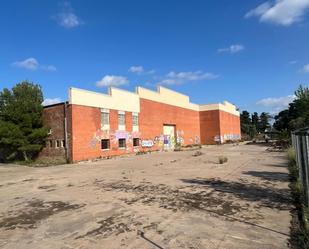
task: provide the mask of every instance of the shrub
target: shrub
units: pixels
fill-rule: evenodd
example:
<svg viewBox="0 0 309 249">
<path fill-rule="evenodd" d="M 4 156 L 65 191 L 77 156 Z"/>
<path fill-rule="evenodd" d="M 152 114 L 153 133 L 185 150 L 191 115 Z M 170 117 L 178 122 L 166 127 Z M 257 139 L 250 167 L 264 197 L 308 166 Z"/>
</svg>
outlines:
<svg viewBox="0 0 309 249">
<path fill-rule="evenodd" d="M 291 163 L 295 164 L 296 162 L 296 155 L 295 151 L 293 147 L 289 147 L 287 150 L 287 155 L 289 162 L 290 163 Z"/>
<path fill-rule="evenodd" d="M 223 164 L 227 162 L 228 160 L 228 158 L 224 156 L 220 156 L 218 157 L 219 163 L 219 164 Z"/>
</svg>

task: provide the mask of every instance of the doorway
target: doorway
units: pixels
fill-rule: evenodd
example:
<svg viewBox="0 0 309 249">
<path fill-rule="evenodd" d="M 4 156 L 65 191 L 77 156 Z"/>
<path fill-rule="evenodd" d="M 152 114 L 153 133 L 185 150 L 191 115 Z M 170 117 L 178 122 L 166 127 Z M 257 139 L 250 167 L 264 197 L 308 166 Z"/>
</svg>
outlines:
<svg viewBox="0 0 309 249">
<path fill-rule="evenodd" d="M 163 126 L 164 144 L 164 149 L 169 150 L 170 150 L 175 148 L 176 138 L 176 132 L 175 125 L 168 124 L 164 124 Z"/>
</svg>

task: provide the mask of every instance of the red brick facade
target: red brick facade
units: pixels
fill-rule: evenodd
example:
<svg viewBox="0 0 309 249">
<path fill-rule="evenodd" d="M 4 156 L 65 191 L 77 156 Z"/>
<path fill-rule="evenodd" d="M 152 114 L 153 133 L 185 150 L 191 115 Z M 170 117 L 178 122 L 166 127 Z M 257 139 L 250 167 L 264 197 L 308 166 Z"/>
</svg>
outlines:
<svg viewBox="0 0 309 249">
<path fill-rule="evenodd" d="M 125 115 L 126 131 L 118 131 L 118 110 L 110 110 L 110 127 L 109 131 L 101 131 L 101 109 L 99 108 L 76 105 L 72 105 L 72 132 L 73 136 L 72 143 L 72 152 L 71 161 L 78 161 L 96 158 L 133 153 L 137 151 L 138 147 L 133 148 L 133 138 L 140 136 L 132 133 L 132 112 L 126 112 Z M 110 146 L 109 150 L 101 150 L 101 139 L 110 139 Z M 126 139 L 126 148 L 118 148 L 118 138 L 122 139 Z"/>
<path fill-rule="evenodd" d="M 57 157 L 61 157 L 65 158 L 65 103 L 53 105 L 44 108 L 43 115 L 43 125 L 49 129 L 49 134 L 48 139 L 46 142 L 46 147 L 41 151 L 40 155 L 41 157 L 48 156 Z"/>
<path fill-rule="evenodd" d="M 175 125 L 175 132 L 176 142 L 185 145 L 199 143 L 200 135 L 199 112 L 183 108 L 165 104 L 145 99 L 140 99 L 140 130 L 142 139 L 149 140 L 155 140 L 155 144 L 159 149 L 162 145 L 163 125 Z"/>
<path fill-rule="evenodd" d="M 220 143 L 224 142 L 228 140 L 240 140 L 240 120 L 239 116 L 223 111 L 219 110 L 211 110 L 209 111 L 202 111 L 199 113 L 200 119 L 200 124 L 201 144 L 213 144 Z"/>
<path fill-rule="evenodd" d="M 220 119 L 219 110 L 211 110 L 209 111 L 201 111 L 199 114 L 200 120 L 199 125 L 200 123 L 200 129 L 201 143 L 204 144 L 214 144 L 215 142 L 215 137 L 220 134 L 220 125 L 219 127 Z"/>
<path fill-rule="evenodd" d="M 42 155 L 51 156 L 61 156 L 66 157 L 70 162 L 134 153 L 145 150 L 159 150 L 169 148 L 168 146 L 177 144 L 183 146 L 193 144 L 208 144 L 221 143 L 228 140 L 235 140 L 240 139 L 240 123 L 239 116 L 231 113 L 219 110 L 200 111 L 184 108 L 147 99 L 140 98 L 140 110 L 138 114 L 138 126 L 133 127 L 133 112 L 124 112 L 125 118 L 125 130 L 119 130 L 118 115 L 123 110 L 117 110 L 109 109 L 109 129 L 103 128 L 101 117 L 101 108 L 74 104 L 60 104 L 51 106 L 44 108 L 44 124 L 52 130 L 47 142 L 47 147 L 42 151 Z M 61 141 L 66 145 L 67 155 L 64 147 L 54 146 Z M 173 132 L 165 135 L 166 129 Z M 67 132 L 65 132 L 65 124 L 67 124 Z M 51 147 L 49 141 L 54 141 Z M 118 145 L 122 145 L 121 149 Z M 136 146 L 133 146 L 134 141 Z"/>
</svg>

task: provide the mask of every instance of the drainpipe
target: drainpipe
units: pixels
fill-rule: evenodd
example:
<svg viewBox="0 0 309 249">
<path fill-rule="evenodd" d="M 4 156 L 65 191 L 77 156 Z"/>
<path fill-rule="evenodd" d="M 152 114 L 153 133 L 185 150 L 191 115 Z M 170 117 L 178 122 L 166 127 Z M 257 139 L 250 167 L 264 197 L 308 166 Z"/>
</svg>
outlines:
<svg viewBox="0 0 309 249">
<path fill-rule="evenodd" d="M 68 139 L 67 124 L 67 102 L 65 102 L 64 105 L 64 133 L 65 137 L 64 135 L 65 145 L 65 156 L 67 163 L 69 162 L 68 147 L 69 147 L 68 144 Z"/>
</svg>

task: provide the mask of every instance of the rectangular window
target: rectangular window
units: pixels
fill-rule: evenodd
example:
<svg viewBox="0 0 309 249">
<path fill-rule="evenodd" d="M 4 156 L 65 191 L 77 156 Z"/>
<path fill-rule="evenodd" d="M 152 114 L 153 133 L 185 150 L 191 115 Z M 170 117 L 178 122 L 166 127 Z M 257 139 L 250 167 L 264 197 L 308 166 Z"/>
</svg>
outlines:
<svg viewBox="0 0 309 249">
<path fill-rule="evenodd" d="M 132 116 L 132 122 L 133 126 L 138 126 L 138 122 L 139 124 L 138 119 L 138 113 L 133 113 Z"/>
<path fill-rule="evenodd" d="M 60 140 L 56 140 L 56 148 L 62 147 L 61 146 L 61 141 Z"/>
<path fill-rule="evenodd" d="M 110 120 L 109 110 L 105 109 L 101 109 L 101 126 L 103 127 L 105 125 L 109 125 L 109 118 Z"/>
<path fill-rule="evenodd" d="M 49 147 L 52 148 L 53 146 L 53 141 L 51 140 L 49 140 Z"/>
<path fill-rule="evenodd" d="M 102 139 L 101 142 L 101 148 L 102 150 L 106 150 L 110 149 L 110 140 L 108 139 Z"/>
<path fill-rule="evenodd" d="M 139 138 L 133 138 L 133 145 L 134 147 L 138 147 L 139 145 Z"/>
<path fill-rule="evenodd" d="M 118 147 L 121 148 L 125 148 L 126 146 L 126 139 L 122 138 L 118 140 Z"/>
<path fill-rule="evenodd" d="M 118 115 L 118 125 L 125 125 L 125 112 L 120 112 L 119 110 Z"/>
<path fill-rule="evenodd" d="M 65 145 L 65 140 L 61 140 L 61 147 L 63 147 L 64 149 Z"/>
</svg>

